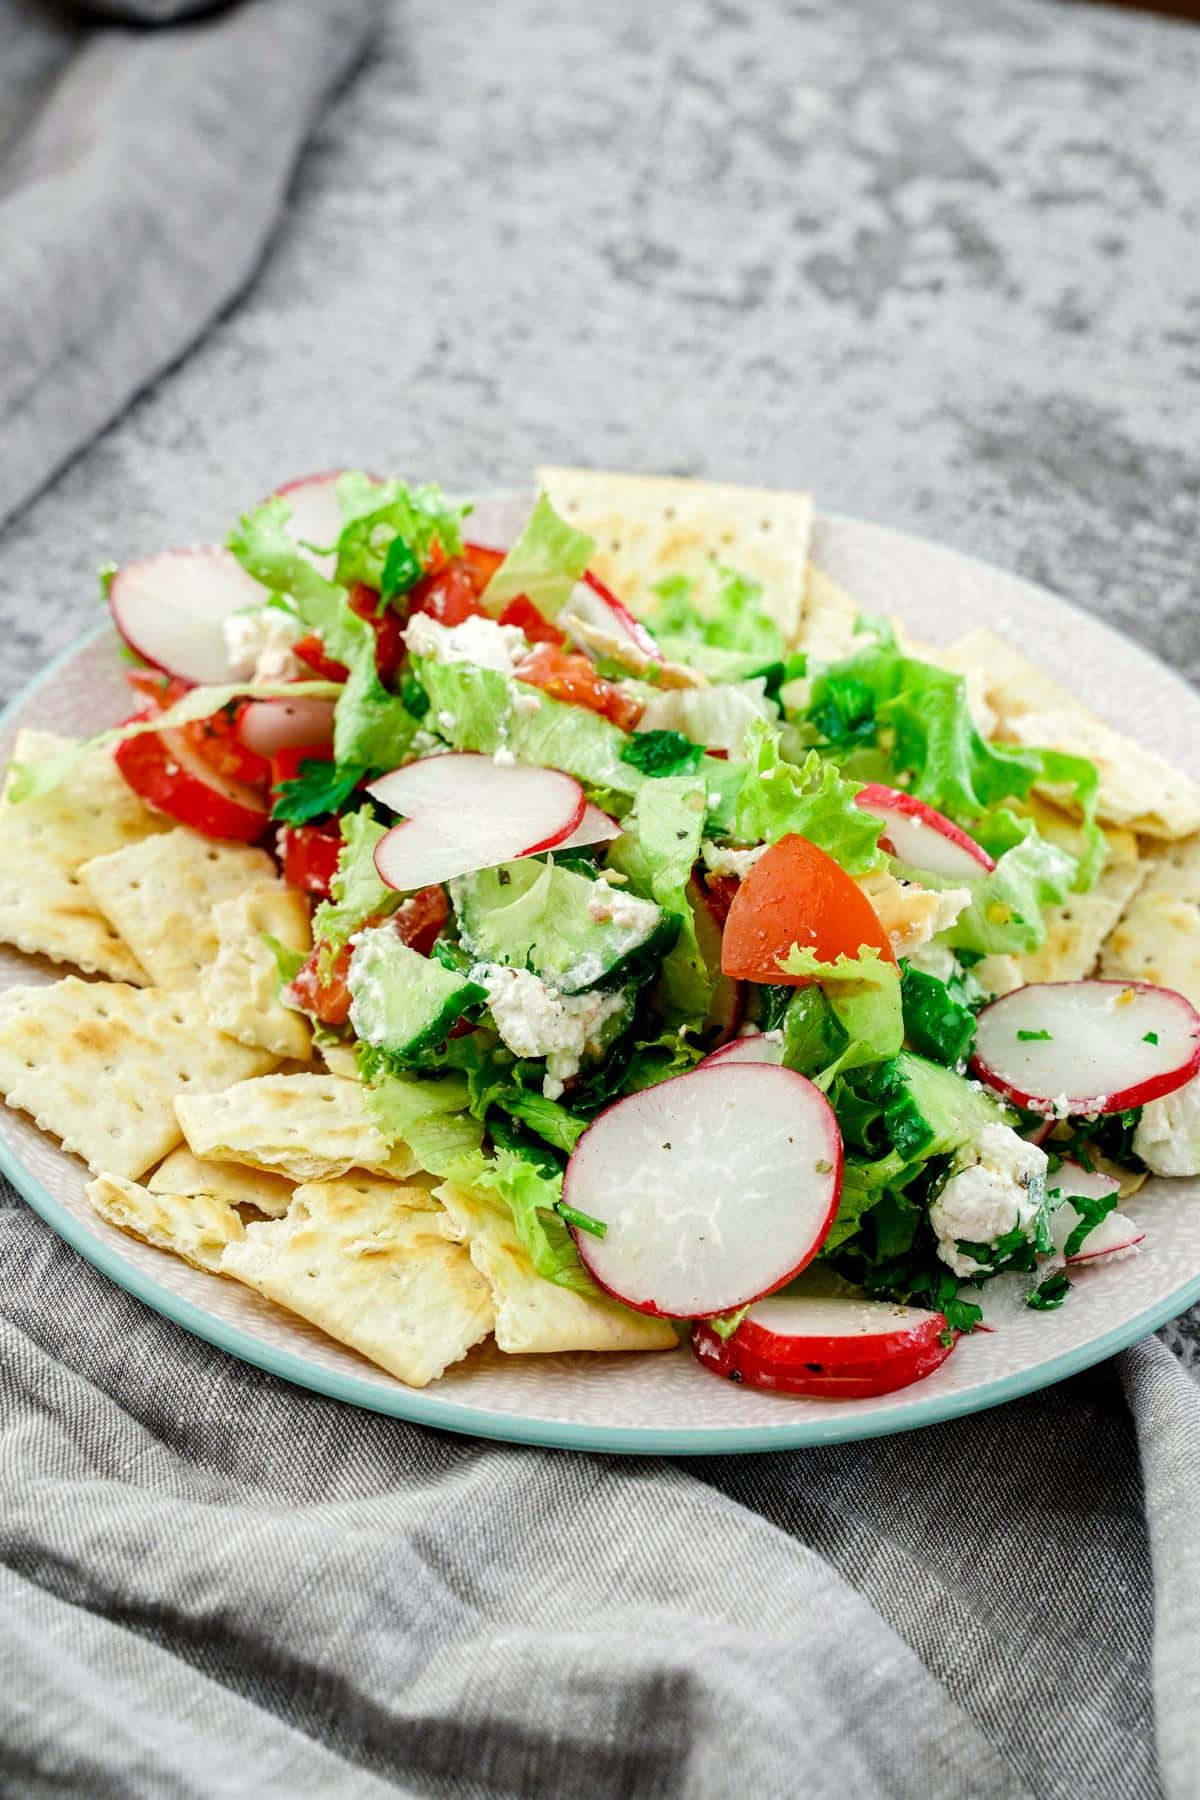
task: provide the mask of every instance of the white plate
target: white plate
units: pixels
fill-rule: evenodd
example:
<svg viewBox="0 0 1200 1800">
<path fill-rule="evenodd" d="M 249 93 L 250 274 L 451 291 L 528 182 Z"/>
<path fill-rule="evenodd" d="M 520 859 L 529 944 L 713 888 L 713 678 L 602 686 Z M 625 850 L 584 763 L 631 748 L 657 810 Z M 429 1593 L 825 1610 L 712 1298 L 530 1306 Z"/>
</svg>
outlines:
<svg viewBox="0 0 1200 1800">
<path fill-rule="evenodd" d="M 0 1167 L 59 1234 L 113 1279 L 179 1324 L 253 1364 L 347 1402 L 455 1431 L 534 1443 L 615 1452 L 690 1454 L 777 1449 L 891 1433 L 982 1409 L 1063 1378 L 1127 1346 L 1200 1300 L 1200 1182 L 1148 1182 L 1127 1208 L 1149 1234 L 1141 1251 L 1126 1261 L 1077 1273 L 1066 1306 L 1050 1314 L 1030 1311 L 1013 1294 L 989 1290 L 988 1313 L 996 1329 L 963 1341 L 941 1370 L 908 1390 L 867 1402 L 814 1401 L 759 1393 L 723 1383 L 701 1369 L 685 1348 L 673 1355 L 507 1358 L 482 1348 L 427 1391 L 410 1390 L 236 1283 L 209 1277 L 116 1231 L 93 1215 L 84 1196 L 86 1173 L 23 1115 L 5 1110 L 0 1118 Z M 899 612 L 919 637 L 946 641 L 983 622 L 1012 639 L 1121 727 L 1200 778 L 1200 701 L 1184 682 L 1130 642 L 1039 588 L 955 553 L 873 525 L 839 517 L 819 520 L 813 558 L 873 613 Z M 17 698 L 3 718 L 0 748 L 6 756 L 17 728 L 28 724 L 77 735 L 101 728 L 129 711 L 116 640 L 106 627 L 66 653 Z M 522 495 L 481 499 L 470 528 L 480 542 L 509 542 L 529 503 Z M 0 985 L 54 979 L 57 971 L 0 948 Z"/>
</svg>

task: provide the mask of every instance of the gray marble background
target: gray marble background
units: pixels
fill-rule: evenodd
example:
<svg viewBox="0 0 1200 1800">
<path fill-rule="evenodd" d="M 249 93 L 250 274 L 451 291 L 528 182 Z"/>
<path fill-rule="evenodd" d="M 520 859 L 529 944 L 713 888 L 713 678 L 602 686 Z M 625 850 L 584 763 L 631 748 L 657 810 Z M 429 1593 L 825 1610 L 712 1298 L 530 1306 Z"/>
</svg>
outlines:
<svg viewBox="0 0 1200 1800">
<path fill-rule="evenodd" d="M 1102 613 L 1200 678 L 1195 542 L 1200 478 L 1200 29 L 1053 0 L 685 0 L 417 0 L 388 7 L 379 43 L 322 119 L 261 272 L 242 301 L 0 536 L 1 689 L 6 697 L 95 617 L 94 565 L 181 542 L 218 538 L 243 506 L 295 473 L 359 462 L 466 489 L 522 484 L 542 458 L 812 487 L 822 505 L 914 529 L 1019 570 Z"/>
</svg>

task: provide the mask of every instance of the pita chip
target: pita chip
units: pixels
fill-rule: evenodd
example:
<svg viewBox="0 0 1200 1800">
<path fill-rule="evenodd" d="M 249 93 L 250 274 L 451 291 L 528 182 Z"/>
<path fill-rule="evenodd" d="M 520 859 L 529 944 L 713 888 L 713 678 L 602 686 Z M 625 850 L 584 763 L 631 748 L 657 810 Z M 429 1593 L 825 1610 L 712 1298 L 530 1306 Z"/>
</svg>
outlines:
<svg viewBox="0 0 1200 1800">
<path fill-rule="evenodd" d="M 174 1254 L 205 1272 L 220 1273 L 223 1249 L 242 1237 L 244 1228 L 240 1216 L 229 1203 L 205 1194 L 185 1196 L 153 1191 L 133 1181 L 106 1174 L 89 1183 L 85 1193 L 94 1210 L 111 1225 L 161 1250 Z"/>
<path fill-rule="evenodd" d="M 403 1145 L 389 1146 L 368 1115 L 361 1084 L 331 1074 L 299 1073 L 243 1081 L 222 1091 L 181 1095 L 177 1106 L 178 1120 L 189 1147 L 199 1158 L 242 1163 L 303 1182 L 334 1179 L 357 1167 L 400 1179 L 416 1170 L 416 1160 Z"/>
<path fill-rule="evenodd" d="M 1170 846 L 1148 864 L 1142 883 L 1104 944 L 1100 960 L 1100 974 L 1111 978 L 1149 981 L 1178 990 L 1200 1009 L 1200 835 Z"/>
<path fill-rule="evenodd" d="M 172 1151 L 153 1173 L 146 1184 L 151 1193 L 184 1197 L 207 1196 L 235 1207 L 249 1207 L 268 1217 L 281 1217 L 287 1210 L 293 1194 L 293 1184 L 284 1178 L 231 1162 L 203 1161 L 181 1146 Z"/>
<path fill-rule="evenodd" d="M 312 1056 L 311 1028 L 302 1014 L 285 1006 L 280 998 L 278 967 L 267 938 L 273 938 L 286 949 L 306 956 L 312 945 L 309 908 L 304 896 L 276 881 L 255 884 L 213 906 L 212 919 L 217 941 L 216 957 L 200 975 L 200 988 L 211 1024 L 240 1042 L 261 1047 L 288 1061 L 305 1062 Z"/>
</svg>

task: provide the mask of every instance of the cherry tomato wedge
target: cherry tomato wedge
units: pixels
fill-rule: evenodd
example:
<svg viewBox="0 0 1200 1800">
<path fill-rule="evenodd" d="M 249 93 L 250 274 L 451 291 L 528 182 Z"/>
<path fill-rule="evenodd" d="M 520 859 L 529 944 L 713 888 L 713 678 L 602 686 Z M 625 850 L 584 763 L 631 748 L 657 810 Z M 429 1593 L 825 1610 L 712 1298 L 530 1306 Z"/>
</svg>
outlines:
<svg viewBox="0 0 1200 1800">
<path fill-rule="evenodd" d="M 518 627 L 532 644 L 547 644 L 562 648 L 567 644 L 566 635 L 558 626 L 546 618 L 536 606 L 524 595 L 519 595 L 508 604 L 500 615 L 499 623 Z"/>
<path fill-rule="evenodd" d="M 812 977 L 785 974 L 778 965 L 794 944 L 814 952 L 823 961 L 834 962 L 840 954 L 856 959 L 864 947 L 874 948 L 886 962 L 896 962 L 888 937 L 864 893 L 830 856 L 803 837 L 790 833 L 766 851 L 741 883 L 730 907 L 723 934 L 722 969 L 727 974 L 753 982 L 800 986 L 809 985 Z"/>
<path fill-rule="evenodd" d="M 267 808 L 259 792 L 220 774 L 194 750 L 182 730 L 140 733 L 117 744 L 113 758 L 129 786 L 152 807 L 183 824 L 210 837 L 247 842 L 257 841 L 269 821 Z M 137 716 L 142 719 L 153 717 L 153 710 Z"/>
<path fill-rule="evenodd" d="M 380 612 L 380 596 L 378 592 L 362 583 L 357 583 L 349 590 L 350 609 L 370 623 L 376 635 L 376 665 L 381 680 L 388 684 L 394 679 L 405 657 L 406 649 L 403 637 L 404 623 L 401 617 L 390 605 Z"/>
<path fill-rule="evenodd" d="M 461 559 L 474 580 L 477 593 L 482 593 L 505 558 L 505 551 L 469 542 L 464 542 Z"/>
<path fill-rule="evenodd" d="M 644 708 L 643 703 L 626 694 L 613 683 L 597 675 L 589 659 L 546 644 L 538 644 L 513 671 L 517 679 L 541 689 L 560 701 L 581 706 L 606 718 L 623 730 L 631 731 L 640 719 Z"/>
<path fill-rule="evenodd" d="M 453 559 L 432 573 L 424 576 L 408 591 L 408 614 L 423 613 L 449 628 L 462 623 L 469 617 L 483 615 L 485 611 L 478 598 L 480 589 L 470 569 L 459 559 Z"/>
<path fill-rule="evenodd" d="M 300 1008 L 326 1025 L 335 1026 L 346 1023 L 352 1002 L 347 979 L 354 947 L 347 944 L 336 954 L 323 977 L 320 970 L 321 946 L 317 945 L 290 985 L 290 997 Z M 428 955 L 448 916 L 448 905 L 444 888 L 432 886 L 417 891 L 403 901 L 397 911 L 385 921 L 377 917 L 367 918 L 365 926 L 389 923 L 402 941 L 423 955 Z"/>
<path fill-rule="evenodd" d="M 270 765 L 264 756 L 242 743 L 238 728 L 242 708 L 235 704 L 220 710 L 207 718 L 191 722 L 178 728 L 180 734 L 200 758 L 222 778 L 251 786 L 267 782 Z M 141 668 L 127 671 L 126 679 L 134 692 L 150 703 L 151 710 L 164 711 L 192 691 L 193 683 L 154 670 Z"/>
<path fill-rule="evenodd" d="M 335 826 L 307 824 L 283 827 L 279 844 L 285 882 L 293 888 L 322 899 L 330 898 L 330 883 L 336 870 L 343 840 L 339 829 Z"/>
<path fill-rule="evenodd" d="M 285 782 L 293 780 L 299 776 L 302 763 L 310 761 L 332 762 L 333 758 L 331 744 L 286 746 L 273 753 L 270 759 L 270 787 L 277 791 Z"/>
<path fill-rule="evenodd" d="M 348 678 L 349 670 L 345 665 L 326 655 L 321 637 L 315 632 L 300 639 L 292 645 L 293 652 L 319 678 L 342 683 Z"/>
</svg>

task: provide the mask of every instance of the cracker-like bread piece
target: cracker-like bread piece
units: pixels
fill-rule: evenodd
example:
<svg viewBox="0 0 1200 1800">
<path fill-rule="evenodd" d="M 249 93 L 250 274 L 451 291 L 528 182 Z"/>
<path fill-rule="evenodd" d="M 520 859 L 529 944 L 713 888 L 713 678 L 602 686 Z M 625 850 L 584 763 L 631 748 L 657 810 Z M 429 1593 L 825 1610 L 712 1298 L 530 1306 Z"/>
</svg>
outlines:
<svg viewBox="0 0 1200 1800">
<path fill-rule="evenodd" d="M 860 612 L 857 602 L 838 584 L 811 563 L 807 564 L 801 616 L 792 640 L 794 647 L 803 650 L 812 665 L 836 663 L 851 656 L 864 646 L 865 639 L 855 642 L 855 628 Z"/>
<path fill-rule="evenodd" d="M 568 522 L 597 540 L 590 567 L 634 611 L 652 613 L 657 601 L 652 586 L 667 575 L 680 574 L 695 578 L 700 608 L 715 585 L 713 560 L 761 582 L 764 609 L 776 620 L 789 643 L 799 627 L 813 511 L 811 496 L 803 493 L 576 468 L 544 467 L 537 476 L 555 508 Z"/>
<path fill-rule="evenodd" d="M 212 912 L 217 903 L 242 893 L 249 885 L 274 878 L 274 865 L 264 851 L 242 844 L 220 842 L 181 827 L 87 863 L 79 871 L 90 897 L 160 989 L 195 988 L 200 974 L 217 956 L 218 940 Z"/>
<path fill-rule="evenodd" d="M 211 910 L 218 946 L 215 958 L 200 976 L 200 988 L 211 1024 L 238 1041 L 265 1048 L 290 1061 L 305 1062 L 312 1057 L 312 1032 L 304 1016 L 281 1003 L 276 959 L 265 937 L 273 937 L 286 949 L 307 955 L 312 945 L 309 906 L 304 896 L 276 881 L 257 883 L 234 897 L 218 902 Z"/>
<path fill-rule="evenodd" d="M 983 627 L 971 633 L 944 653 L 948 666 L 975 673 L 998 720 L 997 737 L 1031 747 L 1054 749 L 1091 759 L 1099 773 L 1098 817 L 1103 823 L 1174 841 L 1200 831 L 1200 787 L 1154 752 L 1117 731 L 1020 652 Z M 1069 796 L 1052 784 L 1039 784 L 1044 796 L 1061 805 L 1069 805 Z"/>
<path fill-rule="evenodd" d="M 72 976 L 47 986 L 11 988 L 0 996 L 0 1087 L 9 1105 L 30 1113 L 39 1127 L 59 1137 L 65 1148 L 82 1157 L 93 1171 L 136 1180 L 179 1141 L 181 1134 L 173 1106 L 177 1095 L 187 1092 L 210 1093 L 270 1067 L 275 1060 L 269 1053 L 245 1047 L 211 1030 L 197 994 L 135 988 L 126 984 L 85 981 Z"/>
<path fill-rule="evenodd" d="M 1149 981 L 1178 990 L 1200 1008 L 1200 835 L 1169 847 L 1149 864 L 1142 884 L 1102 948 L 1099 972 L 1106 977 Z"/>
<path fill-rule="evenodd" d="M 92 1206 L 107 1222 L 158 1249 L 175 1254 L 193 1266 L 207 1272 L 220 1273 L 222 1254 L 227 1245 L 241 1238 L 244 1230 L 242 1219 L 230 1203 L 205 1194 L 186 1196 L 154 1191 L 126 1178 L 106 1174 L 89 1183 L 85 1191 Z"/>
<path fill-rule="evenodd" d="M 1054 982 L 1080 980 L 1094 972 L 1103 944 L 1144 880 L 1147 866 L 1140 860 L 1137 839 L 1131 832 L 1111 828 L 1105 832 L 1107 858 L 1095 885 L 1086 893 L 1068 895 L 1063 902 L 1045 912 L 1046 938 L 1038 950 L 1025 953 L 1018 958 L 1023 982 Z M 1078 855 L 1083 843 L 1080 829 L 1059 815 L 1062 825 L 1052 822 L 1052 809 L 1042 806 L 1034 810 L 1042 834 Z"/>
<path fill-rule="evenodd" d="M 109 750 L 98 747 L 84 755 L 68 781 L 45 796 L 16 803 L 9 796 L 14 777 L 10 768 L 0 806 L 0 940 L 28 954 L 40 953 L 83 970 L 143 985 L 150 979 L 132 950 L 122 941 L 81 883 L 79 869 L 93 858 L 118 851 L 165 830 L 166 822 L 149 811 L 123 780 Z M 17 735 L 12 754 L 13 763 L 31 763 L 63 752 L 75 741 L 47 732 L 25 729 Z"/>
<path fill-rule="evenodd" d="M 268 1217 L 282 1217 L 288 1209 L 295 1185 L 279 1176 L 231 1162 L 204 1161 L 194 1156 L 189 1149 L 181 1145 L 172 1151 L 149 1178 L 146 1184 L 151 1193 L 189 1197 L 204 1195 L 236 1207 L 249 1207 Z"/>
<path fill-rule="evenodd" d="M 358 1063 L 354 1047 L 351 1043 L 327 1039 L 318 1045 L 321 1057 L 329 1072 L 345 1079 L 355 1081 L 359 1079 Z"/>
<path fill-rule="evenodd" d="M 448 1216 L 447 1227 L 469 1245 L 472 1260 L 490 1284 L 495 1310 L 495 1337 L 499 1349 L 516 1355 L 576 1351 L 642 1351 L 676 1349 L 679 1340 L 669 1321 L 635 1312 L 609 1299 L 581 1294 L 548 1281 L 537 1273 L 520 1243 L 510 1215 L 479 1194 L 452 1182 L 434 1189 Z"/>
<path fill-rule="evenodd" d="M 424 1387 L 490 1333 L 494 1315 L 490 1289 L 464 1247 L 446 1236 L 437 1204 L 426 1191 L 368 1175 L 298 1186 L 286 1218 L 252 1225 L 225 1250 L 221 1269 L 351 1347 L 411 1387 Z"/>
<path fill-rule="evenodd" d="M 416 1170 L 416 1161 L 402 1143 L 390 1147 L 369 1117 L 360 1083 L 332 1075 L 298 1073 L 243 1081 L 223 1091 L 181 1095 L 176 1114 L 192 1153 L 202 1158 L 239 1162 L 304 1181 L 332 1180 L 357 1167 L 400 1179 Z"/>
</svg>

